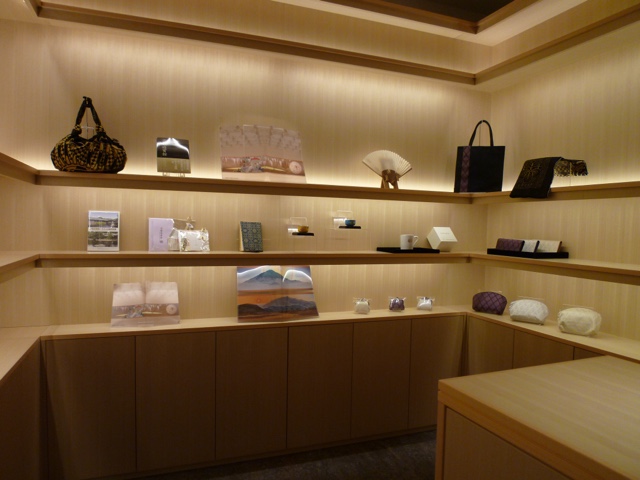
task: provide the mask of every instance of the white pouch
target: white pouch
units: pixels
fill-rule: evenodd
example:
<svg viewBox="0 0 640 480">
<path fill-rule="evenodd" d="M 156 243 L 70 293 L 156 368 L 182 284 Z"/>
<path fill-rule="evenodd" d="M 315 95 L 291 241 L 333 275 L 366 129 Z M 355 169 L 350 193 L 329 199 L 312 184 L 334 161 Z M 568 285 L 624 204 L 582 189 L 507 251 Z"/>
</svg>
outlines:
<svg viewBox="0 0 640 480">
<path fill-rule="evenodd" d="M 434 299 L 429 297 L 422 296 L 418 296 L 417 299 L 417 309 L 420 310 L 424 310 L 431 311 L 433 307 L 433 303 Z"/>
<path fill-rule="evenodd" d="M 354 299 L 354 311 L 355 313 L 364 314 L 368 314 L 370 311 L 370 303 L 369 299 L 365 298 L 358 298 Z"/>
<path fill-rule="evenodd" d="M 178 241 L 180 252 L 210 252 L 209 241 L 209 235 L 206 229 L 201 230 L 177 230 L 178 234 Z"/>
<path fill-rule="evenodd" d="M 549 313 L 548 307 L 544 303 L 537 300 L 527 299 L 522 299 L 511 302 L 509 306 L 509 314 L 512 320 L 517 321 L 538 324 L 543 324 Z"/>
<path fill-rule="evenodd" d="M 565 333 L 587 336 L 592 336 L 596 335 L 600 328 L 601 322 L 601 315 L 597 312 L 588 308 L 576 307 L 561 310 L 558 314 L 558 326 L 560 330 Z"/>
</svg>

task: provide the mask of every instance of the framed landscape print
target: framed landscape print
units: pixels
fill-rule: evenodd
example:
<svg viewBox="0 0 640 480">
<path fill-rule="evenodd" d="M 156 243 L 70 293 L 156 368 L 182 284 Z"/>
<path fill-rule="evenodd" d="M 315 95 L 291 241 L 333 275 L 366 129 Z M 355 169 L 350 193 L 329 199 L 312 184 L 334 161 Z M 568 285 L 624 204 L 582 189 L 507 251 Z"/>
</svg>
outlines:
<svg viewBox="0 0 640 480">
<path fill-rule="evenodd" d="M 238 319 L 246 321 L 278 321 L 317 317 L 318 313 L 314 295 L 310 266 L 268 266 L 237 267 L 237 293 Z"/>
</svg>

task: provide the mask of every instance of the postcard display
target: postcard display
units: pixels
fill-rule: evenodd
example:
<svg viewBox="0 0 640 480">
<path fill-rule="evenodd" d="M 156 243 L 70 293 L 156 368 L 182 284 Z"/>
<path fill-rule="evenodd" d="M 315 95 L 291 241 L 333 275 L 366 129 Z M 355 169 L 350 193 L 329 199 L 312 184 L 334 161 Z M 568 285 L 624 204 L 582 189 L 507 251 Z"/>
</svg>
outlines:
<svg viewBox="0 0 640 480">
<path fill-rule="evenodd" d="M 147 281 L 143 283 L 126 283 L 114 284 L 111 321 L 111 327 L 133 327 L 167 325 L 180 323 L 180 316 L 178 294 L 178 286 L 176 282 L 155 282 Z"/>
<path fill-rule="evenodd" d="M 88 224 L 87 251 L 119 251 L 119 237 L 120 215 L 119 211 L 88 211 Z"/>
<path fill-rule="evenodd" d="M 221 153 L 222 179 L 291 183 L 306 183 L 304 164 L 302 158 L 301 139 L 298 132 L 291 130 L 269 126 L 249 125 L 221 126 L 219 134 Z"/>
</svg>

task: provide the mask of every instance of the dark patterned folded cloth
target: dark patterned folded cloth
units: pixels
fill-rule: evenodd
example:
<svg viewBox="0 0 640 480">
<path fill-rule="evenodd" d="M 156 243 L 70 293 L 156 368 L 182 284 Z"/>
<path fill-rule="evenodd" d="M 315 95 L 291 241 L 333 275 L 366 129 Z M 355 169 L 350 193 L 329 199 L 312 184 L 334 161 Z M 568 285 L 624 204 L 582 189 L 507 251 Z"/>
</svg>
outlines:
<svg viewBox="0 0 640 480">
<path fill-rule="evenodd" d="M 583 176 L 588 175 L 586 162 L 581 160 L 571 160 L 560 157 L 544 157 L 525 161 L 516 183 L 513 188 L 510 195 L 513 198 L 521 198 L 525 197 L 536 198 L 546 198 L 549 194 L 554 175 L 559 176 Z"/>
<path fill-rule="evenodd" d="M 572 160 L 561 158 L 555 163 L 554 169 L 554 174 L 557 176 L 587 176 L 588 172 L 586 162 L 582 160 Z"/>
<path fill-rule="evenodd" d="M 538 198 L 544 198 L 548 197 L 554 174 L 554 167 L 557 161 L 562 159 L 562 157 L 546 157 L 525 161 L 521 171 L 510 195 L 513 198 L 525 197 Z"/>
</svg>

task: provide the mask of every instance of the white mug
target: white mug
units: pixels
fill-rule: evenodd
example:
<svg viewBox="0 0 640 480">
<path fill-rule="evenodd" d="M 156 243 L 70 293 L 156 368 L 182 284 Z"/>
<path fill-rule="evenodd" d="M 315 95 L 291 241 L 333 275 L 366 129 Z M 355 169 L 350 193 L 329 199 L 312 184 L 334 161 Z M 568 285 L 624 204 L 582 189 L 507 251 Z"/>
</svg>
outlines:
<svg viewBox="0 0 640 480">
<path fill-rule="evenodd" d="M 403 250 L 412 250 L 417 242 L 418 242 L 418 236 L 411 234 L 402 234 L 404 235 L 400 235 L 400 249 Z"/>
</svg>

